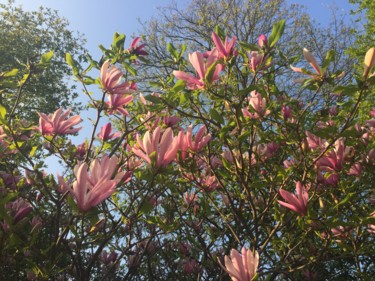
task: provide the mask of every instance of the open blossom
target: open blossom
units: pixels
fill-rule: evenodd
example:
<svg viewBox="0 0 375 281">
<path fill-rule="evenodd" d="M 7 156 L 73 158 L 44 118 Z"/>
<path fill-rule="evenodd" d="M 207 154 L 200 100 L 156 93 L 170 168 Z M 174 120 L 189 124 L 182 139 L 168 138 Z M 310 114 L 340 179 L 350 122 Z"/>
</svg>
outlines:
<svg viewBox="0 0 375 281">
<path fill-rule="evenodd" d="M 173 132 L 171 128 L 167 128 L 161 136 L 161 128 L 157 127 L 151 135 L 150 131 L 146 132 L 142 140 L 137 133 L 137 143 L 139 147 L 135 146 L 131 149 L 136 155 L 144 159 L 150 164 L 152 163 L 152 157 L 155 157 L 155 165 L 158 167 L 164 167 L 175 159 L 177 153 L 178 147 L 178 142 L 177 137 L 173 137 Z"/>
<path fill-rule="evenodd" d="M 71 194 L 74 198 L 80 211 L 85 212 L 96 206 L 110 196 L 116 191 L 115 187 L 119 181 L 123 178 L 123 172 L 119 173 L 112 179 L 114 172 L 115 172 L 118 160 L 117 157 L 108 158 L 108 156 L 104 156 L 101 161 L 96 159 L 90 164 L 90 175 L 88 172 L 88 166 L 86 163 L 82 163 L 75 166 L 74 173 L 76 176 L 76 180 L 73 184 L 72 188 L 65 187 Z"/>
<path fill-rule="evenodd" d="M 118 67 L 114 65 L 110 65 L 110 60 L 106 60 L 103 64 L 101 68 L 101 80 L 103 88 L 108 91 L 109 94 L 130 94 L 136 90 L 136 86 L 134 82 L 127 82 L 123 81 L 123 74 L 122 70 Z"/>
<path fill-rule="evenodd" d="M 196 135 L 193 142 L 192 130 L 192 126 L 190 125 L 187 129 L 186 135 L 183 130 L 180 131 L 178 135 L 178 146 L 182 153 L 182 158 L 185 159 L 187 151 L 190 150 L 194 152 L 199 152 L 211 139 L 211 135 L 207 134 L 207 130 L 205 126 L 201 126 Z"/>
<path fill-rule="evenodd" d="M 13 216 L 13 220 L 15 224 L 21 220 L 29 214 L 32 210 L 33 209 L 30 203 L 29 203 L 22 198 L 17 198 L 16 200 L 5 205 L 6 208 L 11 210 L 12 216 Z"/>
<path fill-rule="evenodd" d="M 335 171 L 337 172 L 341 170 L 343 165 L 345 150 L 345 146 L 343 142 L 343 139 L 339 138 L 335 143 L 335 145 L 334 149 L 330 151 L 325 155 L 317 161 L 316 165 L 322 169 L 324 170 L 331 171 Z"/>
<path fill-rule="evenodd" d="M 229 275 L 233 281 L 249 281 L 255 276 L 259 261 L 259 255 L 257 251 L 253 254 L 252 250 L 243 247 L 240 254 L 236 249 L 232 249 L 230 253 L 230 257 L 226 255 L 224 258 L 225 263 L 225 267 L 219 262 L 222 267 Z"/>
<path fill-rule="evenodd" d="M 139 45 L 140 39 L 141 38 L 137 37 L 133 39 L 128 50 L 131 53 L 133 53 L 139 56 L 145 56 L 149 54 L 144 50 L 143 49 L 146 45 L 147 44 L 143 44 Z"/>
<path fill-rule="evenodd" d="M 197 77 L 192 76 L 192 75 L 182 71 L 173 71 L 174 76 L 178 79 L 186 81 L 188 88 L 193 90 L 196 89 L 202 89 L 206 87 L 206 82 L 211 83 L 219 79 L 219 73 L 223 70 L 224 66 L 220 64 L 216 64 L 215 70 L 210 80 L 211 81 L 206 81 L 207 77 L 206 76 L 209 67 L 217 61 L 217 55 L 212 52 L 208 55 L 207 59 L 205 61 L 203 54 L 199 52 L 195 52 L 190 54 L 189 55 L 189 60 L 193 66 L 197 73 Z"/>
<path fill-rule="evenodd" d="M 71 128 L 80 123 L 81 119 L 79 115 L 76 115 L 69 118 L 68 117 L 71 111 L 67 110 L 65 113 L 61 107 L 52 114 L 47 115 L 43 113 L 37 113 L 40 117 L 39 122 L 39 130 L 44 136 L 47 135 L 62 134 L 60 135 L 69 134 L 73 134 L 79 131 L 83 127 L 75 128 Z"/>
<path fill-rule="evenodd" d="M 98 138 L 104 141 L 110 140 L 111 139 L 118 138 L 121 134 L 122 133 L 118 132 L 111 134 L 112 132 L 112 128 L 111 123 L 107 123 L 107 124 L 103 126 L 97 136 L 98 136 Z"/>
<path fill-rule="evenodd" d="M 106 102 L 108 115 L 109 114 L 113 114 L 118 113 L 125 115 L 123 116 L 128 116 L 129 114 L 125 107 L 127 105 L 133 100 L 133 96 L 131 95 L 118 94 L 114 94 L 112 95 L 108 95 L 108 101 Z"/>
<path fill-rule="evenodd" d="M 248 63 L 250 70 L 254 72 L 261 69 L 260 68 L 260 67 L 264 60 L 264 54 L 261 53 L 256 51 L 252 51 L 247 53 L 248 59 Z"/>
<path fill-rule="evenodd" d="M 324 149 L 326 145 L 326 141 L 315 135 L 307 131 L 305 131 L 306 137 L 307 142 L 310 148 L 310 149 L 314 150 L 319 149 Z"/>
<path fill-rule="evenodd" d="M 288 208 L 302 216 L 306 215 L 307 213 L 307 209 L 308 197 L 309 199 L 308 193 L 306 189 L 301 183 L 302 182 L 297 182 L 296 185 L 296 194 L 291 193 L 282 189 L 279 190 L 280 195 L 284 198 L 283 199 L 287 201 L 288 203 L 278 200 L 278 203 L 283 206 Z"/>
<path fill-rule="evenodd" d="M 219 53 L 219 58 L 229 59 L 231 57 L 236 55 L 236 53 L 234 49 L 234 47 L 236 43 L 237 37 L 235 36 L 232 37 L 230 41 L 228 41 L 228 37 L 225 38 L 225 42 L 223 43 L 220 37 L 214 32 L 212 34 L 212 38 L 214 42 L 215 46 Z"/>
<path fill-rule="evenodd" d="M 267 103 L 265 98 L 262 98 L 261 94 L 260 94 L 255 91 L 251 91 L 251 96 L 249 100 L 250 105 L 255 111 L 255 113 L 251 113 L 248 109 L 244 108 L 243 107 L 242 112 L 245 117 L 249 117 L 253 119 L 259 119 L 259 118 L 267 116 L 270 112 L 266 107 L 267 107 Z"/>
</svg>

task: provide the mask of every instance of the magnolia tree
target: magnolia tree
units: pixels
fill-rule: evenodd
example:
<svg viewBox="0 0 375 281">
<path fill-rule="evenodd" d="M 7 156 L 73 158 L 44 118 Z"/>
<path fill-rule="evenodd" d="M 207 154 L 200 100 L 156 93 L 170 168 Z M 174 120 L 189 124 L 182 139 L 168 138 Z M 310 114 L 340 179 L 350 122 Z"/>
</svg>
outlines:
<svg viewBox="0 0 375 281">
<path fill-rule="evenodd" d="M 328 67 L 336 54 L 329 52 L 324 61 L 318 61 L 307 49 L 303 50 L 304 59 L 311 65 L 311 69 L 298 68 L 298 63 L 291 67 L 301 77 L 294 86 L 303 94 L 300 99 L 279 90 L 276 72 L 290 67 L 291 61 L 276 48 L 284 28 L 284 20 L 273 25 L 272 33 L 259 35 L 257 46 L 237 41 L 235 34 L 229 39 L 219 27 L 212 34 L 213 49 L 205 52 L 197 51 L 186 55 L 169 44 L 168 49 L 177 66 L 171 77 L 161 77 L 152 83 L 155 93 L 143 96 L 137 89 L 137 69 L 147 58 L 147 47 L 136 38 L 125 48 L 125 36 L 117 33 L 110 48 L 101 47 L 104 59 L 100 63 L 89 57 L 90 64 L 85 70 L 67 53 L 66 60 L 90 101 L 89 106 L 96 112 L 90 136 L 80 145 L 73 145 L 68 135 L 80 134 L 80 116 L 71 116 L 69 109 L 60 109 L 49 115 L 39 112 L 39 124 L 31 124 L 16 115 L 25 85 L 30 80 L 27 71 L 23 79 L 16 81 L 15 71 L 0 73 L 1 89 L 17 89 L 14 104 L 0 107 L 1 134 L 0 183 L 0 216 L 1 278 L 10 280 L 257 280 L 369 280 L 375 272 L 375 228 L 373 180 L 375 176 L 375 111 L 372 107 L 374 78 L 375 48 L 369 49 L 364 60 L 364 69 L 350 84 L 340 85 L 337 81 L 346 69 L 332 74 Z M 44 158 L 51 155 L 58 157 L 63 164 L 58 174 L 48 174 Z M 49 52 L 42 57 L 38 66 L 41 70 L 48 66 L 51 56 Z M 328 84 L 335 90 L 328 95 L 320 89 Z"/>
</svg>

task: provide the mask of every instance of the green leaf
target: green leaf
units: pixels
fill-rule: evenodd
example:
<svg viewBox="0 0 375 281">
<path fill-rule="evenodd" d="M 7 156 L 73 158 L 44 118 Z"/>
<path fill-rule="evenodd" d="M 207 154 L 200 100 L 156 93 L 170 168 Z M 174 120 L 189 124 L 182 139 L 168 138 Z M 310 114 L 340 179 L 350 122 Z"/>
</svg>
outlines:
<svg viewBox="0 0 375 281">
<path fill-rule="evenodd" d="M 215 26 L 215 32 L 220 38 L 224 43 L 225 37 L 225 33 L 223 29 L 219 26 Z"/>
<path fill-rule="evenodd" d="M 209 67 L 205 75 L 205 80 L 210 83 L 212 80 L 214 74 L 216 70 L 217 60 L 216 62 L 209 66 Z"/>
<path fill-rule="evenodd" d="M 5 107 L 2 105 L 0 105 L 0 117 L 1 119 L 5 119 L 6 113 L 7 112 Z"/>
<path fill-rule="evenodd" d="M 13 69 L 10 71 L 3 73 L 2 77 L 12 77 L 16 76 L 19 70 L 15 68 L 16 69 Z"/>
<path fill-rule="evenodd" d="M 41 56 L 40 64 L 45 65 L 43 64 L 48 64 L 52 58 L 54 54 L 54 52 L 52 51 L 50 51 L 46 53 Z"/>
<path fill-rule="evenodd" d="M 112 48 L 115 49 L 119 50 L 123 50 L 125 41 L 125 34 L 120 34 L 116 32 L 114 35 L 114 36 L 112 44 Z"/>
<path fill-rule="evenodd" d="M 269 43 L 270 47 L 273 47 L 278 41 L 282 35 L 284 31 L 285 27 L 285 20 L 281 20 L 273 25 L 272 31 L 270 36 L 269 37 Z"/>
<path fill-rule="evenodd" d="M 33 157 L 38 147 L 37 146 L 33 146 L 29 154 L 31 156 L 29 157 Z"/>
<path fill-rule="evenodd" d="M 176 49 L 173 45 L 172 43 L 168 43 L 167 45 L 167 49 L 170 54 L 171 54 L 173 58 L 178 59 L 179 57 L 179 55 Z"/>
<path fill-rule="evenodd" d="M 125 62 L 120 63 L 123 65 L 123 66 L 131 75 L 136 76 L 137 76 L 137 71 L 129 64 Z"/>
<path fill-rule="evenodd" d="M 178 80 L 175 85 L 174 85 L 172 89 L 174 93 L 177 93 L 185 89 L 186 85 L 186 81 L 182 80 Z"/>
<path fill-rule="evenodd" d="M 212 119 L 220 123 L 220 124 L 224 124 L 225 123 L 224 119 L 220 113 L 219 115 L 219 112 L 213 108 L 210 111 L 210 115 Z"/>
<path fill-rule="evenodd" d="M 68 65 L 72 67 L 73 74 L 76 76 L 77 76 L 79 72 L 76 63 L 70 54 L 71 53 L 66 53 L 66 61 Z"/>
<path fill-rule="evenodd" d="M 341 201 L 333 208 L 337 208 L 337 207 L 346 203 L 353 197 L 353 195 L 357 194 L 354 192 L 349 193 L 342 201 Z"/>
<path fill-rule="evenodd" d="M 323 70 L 327 68 L 331 62 L 335 59 L 335 51 L 333 50 L 331 50 L 327 52 L 326 57 L 322 65 L 322 68 Z"/>
</svg>

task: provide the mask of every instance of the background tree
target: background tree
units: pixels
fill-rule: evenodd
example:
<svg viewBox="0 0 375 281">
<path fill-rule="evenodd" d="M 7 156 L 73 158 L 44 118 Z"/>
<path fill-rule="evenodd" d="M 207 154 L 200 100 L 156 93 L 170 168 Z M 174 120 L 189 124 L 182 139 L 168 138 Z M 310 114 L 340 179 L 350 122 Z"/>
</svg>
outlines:
<svg viewBox="0 0 375 281">
<path fill-rule="evenodd" d="M 38 117 L 30 112 L 39 111 L 50 113 L 62 106 L 71 108 L 76 111 L 80 109 L 79 103 L 75 101 L 77 95 L 73 85 L 69 83 L 68 78 L 71 74 L 71 69 L 65 64 L 65 53 L 70 52 L 78 61 L 82 61 L 83 57 L 85 40 L 80 33 L 75 34 L 69 28 L 69 24 L 67 20 L 59 16 L 57 12 L 50 9 L 41 7 L 38 11 L 27 12 L 20 7 L 16 7 L 14 1 L 10 0 L 5 4 L 0 4 L 0 72 L 10 71 L 12 69 L 24 69 L 18 73 L 18 78 L 22 77 L 26 72 L 30 71 L 31 75 L 30 83 L 25 84 L 25 88 L 21 97 L 21 107 L 17 108 L 20 118 L 35 119 Z M 47 68 L 37 68 L 41 55 L 52 50 L 54 55 L 50 63 L 51 67 Z M 12 92 L 1 92 L 0 103 L 9 108 L 15 101 L 16 95 Z"/>
<path fill-rule="evenodd" d="M 302 5 L 294 4 L 289 4 L 284 0 L 269 0 L 265 1 L 247 0 L 206 0 L 202 1 L 192 0 L 183 6 L 173 1 L 168 7 L 161 8 L 158 16 L 147 22 L 143 23 L 144 29 L 139 32 L 145 36 L 145 40 L 148 46 L 149 62 L 143 65 L 145 76 L 140 81 L 150 81 L 160 74 L 165 77 L 170 77 L 172 71 L 176 69 L 180 58 L 177 56 L 171 59 L 170 51 L 165 47 L 170 42 L 178 51 L 185 44 L 187 53 L 193 52 L 197 50 L 208 50 L 212 48 L 211 35 L 216 26 L 221 26 L 229 37 L 236 35 L 238 40 L 252 45 L 256 44 L 258 36 L 262 34 L 269 34 L 273 23 L 283 19 L 287 20 L 285 33 L 279 44 L 283 57 L 277 61 L 278 67 L 274 70 L 279 79 L 283 80 L 283 90 L 290 91 L 295 89 L 293 80 L 297 77 L 290 69 L 278 71 L 279 67 L 295 63 L 295 57 L 300 57 L 303 48 L 307 48 L 317 56 L 318 60 L 322 61 L 328 50 L 335 50 L 335 62 L 328 70 L 333 72 L 354 64 L 354 60 L 343 51 L 352 44 L 354 40 L 352 25 L 348 24 L 344 17 L 333 12 L 332 21 L 327 27 L 321 26 L 310 18 Z M 350 71 L 341 78 L 349 82 L 351 75 Z M 143 84 L 146 89 L 150 89 L 147 84 Z M 295 93 L 300 96 L 303 93 Z M 151 88 L 152 91 L 158 88 Z"/>
</svg>

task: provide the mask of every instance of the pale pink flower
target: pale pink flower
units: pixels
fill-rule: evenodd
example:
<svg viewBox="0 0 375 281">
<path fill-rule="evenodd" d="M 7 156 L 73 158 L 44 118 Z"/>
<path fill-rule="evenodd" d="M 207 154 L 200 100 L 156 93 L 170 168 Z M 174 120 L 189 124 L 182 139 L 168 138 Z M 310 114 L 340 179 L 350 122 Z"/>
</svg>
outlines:
<svg viewBox="0 0 375 281">
<path fill-rule="evenodd" d="M 318 64 L 316 59 L 312 54 L 310 51 L 305 48 L 303 50 L 303 54 L 306 60 L 312 67 L 315 70 L 316 74 L 306 70 L 292 66 L 290 66 L 292 70 L 296 72 L 305 74 L 310 75 L 313 79 L 317 80 L 321 80 L 324 76 L 324 72 L 323 72 Z"/>
<path fill-rule="evenodd" d="M 137 143 L 139 147 L 135 146 L 131 149 L 136 155 L 143 159 L 150 164 L 152 164 L 152 159 L 154 156 L 156 167 L 164 167 L 175 159 L 177 153 L 178 147 L 178 142 L 177 137 L 173 137 L 173 132 L 171 128 L 167 128 L 161 136 L 161 128 L 157 127 L 151 136 L 150 131 L 147 131 L 142 140 L 137 133 Z"/>
<path fill-rule="evenodd" d="M 251 91 L 251 96 L 249 100 L 250 105 L 255 111 L 255 113 L 251 113 L 247 108 L 242 108 L 242 112 L 245 117 L 249 117 L 253 119 L 258 119 L 267 116 L 270 112 L 267 108 L 267 103 L 265 98 L 262 98 L 261 94 L 260 94 L 255 91 Z"/>
<path fill-rule="evenodd" d="M 67 134 L 73 134 L 79 131 L 83 127 L 75 128 L 71 128 L 80 123 L 81 119 L 79 115 L 76 115 L 69 118 L 68 117 L 71 111 L 67 110 L 65 113 L 61 107 L 52 114 L 47 115 L 43 113 L 37 113 L 40 117 L 39 122 L 39 127 L 38 129 L 44 136 L 49 135 L 53 135 L 58 134 L 62 135 Z"/>
<path fill-rule="evenodd" d="M 284 198 L 283 199 L 287 201 L 288 203 L 278 200 L 278 203 L 283 206 L 288 208 L 302 216 L 305 216 L 307 213 L 307 205 L 309 196 L 307 191 L 305 187 L 298 181 L 296 184 L 296 194 L 291 193 L 282 189 L 279 190 L 280 195 Z"/>
<path fill-rule="evenodd" d="M 233 281 L 249 281 L 255 276 L 259 261 L 259 255 L 257 251 L 253 254 L 252 250 L 243 247 L 241 253 L 234 249 L 231 250 L 230 257 L 226 255 L 224 258 L 225 262 L 225 267 L 219 262 L 222 267 L 229 275 Z"/>
<path fill-rule="evenodd" d="M 196 71 L 197 77 L 192 76 L 192 75 L 182 71 L 173 71 L 174 76 L 178 79 L 186 81 L 188 88 L 193 90 L 196 89 L 202 89 L 206 87 L 206 83 L 210 84 L 219 79 L 219 73 L 223 70 L 224 66 L 220 64 L 215 65 L 215 70 L 209 82 L 205 80 L 209 77 L 206 76 L 208 70 L 212 64 L 216 63 L 218 57 L 213 53 L 209 55 L 205 61 L 203 54 L 199 52 L 195 52 L 189 55 L 189 59 L 191 63 Z"/>
<path fill-rule="evenodd" d="M 180 131 L 178 135 L 178 146 L 182 153 L 182 159 L 186 159 L 186 154 L 189 150 L 194 152 L 198 152 L 202 150 L 204 146 L 208 145 L 207 144 L 211 139 L 211 135 L 207 134 L 207 130 L 205 126 L 201 126 L 196 135 L 195 136 L 194 140 L 193 142 L 192 127 L 191 125 L 187 128 L 186 135 L 183 130 Z"/>
<path fill-rule="evenodd" d="M 228 37 L 225 38 L 225 42 L 223 43 L 220 37 L 214 32 L 212 34 L 212 38 L 216 47 L 219 53 L 219 58 L 229 59 L 230 58 L 235 55 L 236 55 L 234 48 L 237 39 L 236 35 L 235 37 L 234 35 L 230 41 L 228 41 Z"/>
<path fill-rule="evenodd" d="M 80 211 L 85 212 L 96 206 L 110 196 L 116 191 L 115 187 L 119 181 L 123 178 L 123 173 L 117 173 L 114 179 L 112 179 L 115 172 L 118 160 L 117 157 L 108 158 L 108 156 L 104 156 L 102 160 L 95 159 L 90 166 L 90 175 L 88 172 L 88 167 L 86 163 L 82 163 L 75 166 L 74 173 L 76 176 L 76 180 L 73 184 L 72 188 L 68 188 L 69 191 L 74 198 Z"/>
<path fill-rule="evenodd" d="M 125 107 L 126 106 L 133 100 L 133 96 L 131 95 L 117 94 L 111 94 L 113 95 L 108 95 L 108 101 L 106 102 L 108 114 L 112 114 L 117 113 L 123 114 L 124 116 L 128 116 L 129 114 Z"/>
<path fill-rule="evenodd" d="M 110 60 L 106 60 L 103 64 L 101 68 L 101 80 L 103 88 L 108 91 L 109 94 L 131 94 L 136 88 L 135 84 L 132 81 L 131 83 L 123 81 L 123 74 L 122 70 L 118 67 L 114 65 L 110 65 Z"/>
<path fill-rule="evenodd" d="M 261 69 L 261 67 L 260 67 L 264 61 L 264 54 L 260 53 L 256 51 L 252 51 L 247 53 L 248 59 L 248 64 L 251 71 L 256 72 L 256 71 Z"/>
<path fill-rule="evenodd" d="M 97 136 L 98 136 L 98 138 L 104 141 L 106 141 L 112 139 L 118 138 L 121 134 L 122 133 L 118 132 L 111 134 L 112 132 L 112 128 L 111 123 L 107 123 L 107 124 L 103 126 Z"/>
<path fill-rule="evenodd" d="M 268 47 L 268 42 L 267 38 L 265 34 L 261 34 L 258 38 L 258 44 L 261 48 L 266 47 Z"/>
</svg>

